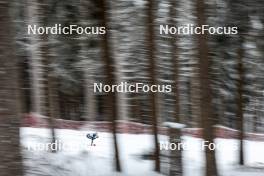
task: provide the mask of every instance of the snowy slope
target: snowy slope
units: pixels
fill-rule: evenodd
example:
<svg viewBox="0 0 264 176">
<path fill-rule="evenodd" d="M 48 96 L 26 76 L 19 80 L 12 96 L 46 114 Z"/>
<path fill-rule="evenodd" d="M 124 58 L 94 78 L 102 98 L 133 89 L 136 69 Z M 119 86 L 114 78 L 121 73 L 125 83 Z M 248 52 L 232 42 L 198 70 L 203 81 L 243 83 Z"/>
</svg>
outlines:
<svg viewBox="0 0 264 176">
<path fill-rule="evenodd" d="M 28 147 L 47 143 L 51 140 L 49 138 L 50 133 L 48 129 L 30 128 L 21 128 L 21 141 L 23 148 L 24 161 L 27 168 L 27 176 L 36 176 L 40 175 L 55 176 L 137 176 L 156 176 L 161 175 L 152 171 L 154 164 L 152 160 L 143 160 L 141 155 L 151 151 L 153 144 L 153 136 L 145 134 L 136 135 L 128 134 L 118 134 L 121 160 L 123 170 L 122 174 L 118 174 L 113 171 L 113 159 L 112 136 L 110 133 L 99 133 L 99 138 L 95 140 L 95 146 L 90 146 L 90 142 L 86 137 L 87 131 L 65 130 L 61 129 L 57 131 L 58 140 L 61 144 L 71 146 L 56 153 L 51 153 L 47 151 L 34 148 L 28 149 Z M 247 165 L 252 167 L 246 167 L 240 168 L 236 165 L 237 161 L 237 150 L 235 149 L 239 144 L 237 140 L 223 139 L 217 139 L 216 143 L 222 146 L 217 149 L 217 156 L 220 173 L 225 176 L 234 176 L 238 175 L 245 176 L 263 176 L 264 170 L 258 167 L 264 166 L 264 142 L 260 142 L 246 141 L 246 155 Z M 200 148 L 202 140 L 185 136 L 182 140 L 191 147 L 183 153 L 184 161 L 184 166 L 185 176 L 203 176 L 204 155 Z M 165 136 L 160 136 L 160 141 L 165 142 L 168 138 Z"/>
</svg>

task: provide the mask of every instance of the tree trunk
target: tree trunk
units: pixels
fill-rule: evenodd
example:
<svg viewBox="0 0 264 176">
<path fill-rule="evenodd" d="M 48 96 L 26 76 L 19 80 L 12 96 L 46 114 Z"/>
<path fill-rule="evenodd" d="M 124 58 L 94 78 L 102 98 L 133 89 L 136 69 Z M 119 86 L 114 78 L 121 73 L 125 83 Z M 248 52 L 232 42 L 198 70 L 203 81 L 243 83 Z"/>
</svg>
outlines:
<svg viewBox="0 0 264 176">
<path fill-rule="evenodd" d="M 111 54 L 110 43 L 109 38 L 109 32 L 107 14 L 109 11 L 109 9 L 105 0 L 101 0 L 99 1 L 102 13 L 101 16 L 102 22 L 102 26 L 106 27 L 107 31 L 105 35 L 103 35 L 102 50 L 102 54 L 103 60 L 105 64 L 106 81 L 108 85 L 113 85 L 115 84 L 114 65 L 114 61 Z M 117 139 L 116 130 L 117 126 L 116 125 L 116 121 L 118 114 L 118 112 L 116 100 L 116 93 L 111 91 L 108 95 L 107 99 L 109 111 L 109 117 L 112 123 L 112 130 L 114 141 L 115 162 L 116 171 L 121 172 L 121 168 L 119 156 L 118 143 Z"/>
<path fill-rule="evenodd" d="M 258 133 L 258 123 L 259 119 L 258 114 L 259 116 L 258 111 L 260 102 L 258 101 L 258 97 L 255 97 L 255 101 L 253 102 L 254 106 L 253 104 L 254 110 L 254 125 L 253 129 L 254 131 L 252 132 L 257 133 Z"/>
<path fill-rule="evenodd" d="M 239 125 L 238 125 L 240 133 L 239 137 L 240 141 L 239 158 L 239 163 L 240 165 L 244 165 L 244 141 L 243 143 L 244 137 L 244 124 L 243 105 L 243 90 L 244 74 L 243 63 L 242 59 L 244 54 L 243 47 L 243 41 L 241 41 L 241 45 L 238 50 L 238 72 L 239 78 L 237 86 L 237 96 L 238 94 L 237 101 L 237 114 Z"/>
<path fill-rule="evenodd" d="M 30 65 L 30 69 L 31 93 L 31 110 L 33 113 L 45 115 L 45 100 L 44 95 L 43 76 L 43 66 L 41 58 L 39 54 L 40 48 L 40 43 L 39 45 L 40 40 L 38 35 L 30 35 L 29 38 L 30 46 L 29 51 L 30 57 L 29 55 L 30 61 L 29 60 Z M 38 11 L 37 0 L 27 0 L 27 12 L 28 24 L 31 25 L 38 24 L 39 22 L 38 15 Z"/>
<path fill-rule="evenodd" d="M 85 119 L 90 121 L 94 121 L 97 120 L 96 117 L 97 114 L 96 109 L 96 97 L 93 91 L 93 83 L 92 81 L 93 79 L 91 75 L 93 73 L 86 68 L 84 68 L 85 86 Z"/>
<path fill-rule="evenodd" d="M 210 75 L 210 63 L 208 55 L 208 49 L 207 42 L 208 34 L 207 35 L 206 33 L 202 35 L 198 35 L 198 49 L 199 65 L 199 69 L 201 96 L 201 113 L 203 133 L 204 139 L 205 141 L 209 141 L 209 143 L 213 143 L 214 137 L 214 132 L 213 128 L 214 122 L 212 102 L 212 93 Z M 218 176 L 215 156 L 215 150 L 210 150 L 207 146 L 205 150 L 206 152 L 206 176 Z M 196 3 L 197 11 L 197 26 L 201 26 L 206 23 L 205 8 L 204 0 L 197 0 L 197 5 Z"/>
<path fill-rule="evenodd" d="M 152 0 L 148 0 L 147 15 L 147 32 L 146 30 L 147 38 L 147 56 L 149 60 L 150 64 L 148 70 L 149 75 L 150 79 L 150 85 L 155 85 L 156 83 L 155 61 L 154 53 L 155 49 L 154 38 L 154 14 L 153 16 L 154 8 L 154 3 Z M 155 151 L 154 155 L 155 161 L 155 171 L 160 172 L 160 156 L 158 137 L 158 129 L 157 124 L 158 118 L 157 116 L 158 112 L 156 92 L 150 92 L 151 96 L 150 97 L 150 108 L 152 121 L 154 137 L 154 141 Z"/>
<path fill-rule="evenodd" d="M 59 106 L 54 104 L 56 104 L 56 103 L 54 99 L 55 95 L 54 94 L 54 87 L 55 81 L 54 83 L 54 78 L 48 75 L 48 96 L 47 94 L 48 98 L 48 115 L 49 127 L 51 131 L 52 143 L 55 143 L 56 141 L 55 124 L 54 118 L 56 117 L 55 114 L 56 114 L 55 111 L 55 106 Z M 56 152 L 56 150 L 51 150 L 52 152 Z"/>
<path fill-rule="evenodd" d="M 11 31 L 12 31 L 11 26 L 12 23 L 9 14 L 9 1 L 0 0 L 0 5 L 0 64 L 0 105 L 0 166 L 0 170 L 1 176 L 23 176 L 23 171 L 22 160 L 20 148 L 19 128 L 20 122 L 20 112 L 18 86 L 18 75 L 17 60 L 13 54 Z"/>
<path fill-rule="evenodd" d="M 175 114 L 175 122 L 180 123 L 180 119 L 179 114 L 180 110 L 179 101 L 179 86 L 178 81 L 179 83 L 178 74 L 178 48 L 176 43 L 177 41 L 177 35 L 172 35 L 169 37 L 171 37 L 170 41 L 171 45 L 171 50 L 172 58 L 174 73 L 174 82 L 173 91 L 175 95 L 175 110 L 174 108 Z M 173 25 L 171 26 L 176 25 L 176 19 L 175 21 L 176 15 L 176 4 L 175 0 L 171 0 L 170 3 L 170 24 Z"/>
<path fill-rule="evenodd" d="M 178 71 L 178 53 L 177 40 L 177 36 L 175 35 L 171 35 L 170 37 L 172 60 L 172 62 L 174 70 L 174 82 L 173 91 L 175 99 L 174 117 L 173 122 L 180 123 L 181 121 L 179 113 L 180 111 L 179 96 Z M 172 176 L 180 176 L 183 174 L 182 171 L 182 151 L 180 150 L 171 150 L 170 157 L 170 170 L 169 175 Z M 175 143 L 179 144 L 180 143 L 181 133 L 181 129 L 175 129 L 171 128 L 169 133 L 170 137 L 170 143 Z M 170 0 L 170 23 L 172 26 L 176 25 L 176 21 L 175 19 L 177 15 L 176 12 L 176 3 L 178 3 L 174 0 Z M 177 141 L 174 141 L 176 137 Z"/>
<path fill-rule="evenodd" d="M 93 87 L 95 71 L 94 70 L 96 66 L 92 63 L 95 58 L 96 52 L 92 53 L 91 55 L 92 50 L 96 50 L 99 48 L 91 47 L 89 49 L 89 44 L 92 43 L 98 43 L 98 41 L 92 38 L 96 38 L 96 36 L 91 36 L 88 40 L 91 40 L 88 45 L 87 41 L 87 36 L 84 35 L 80 37 L 80 53 L 82 60 L 83 65 L 84 83 L 84 112 L 83 119 L 85 120 L 92 121 L 96 121 L 97 114 L 96 103 L 97 105 L 96 99 L 96 95 L 94 92 Z M 87 22 L 87 18 L 89 18 L 89 13 L 92 13 L 86 9 L 90 7 L 86 4 L 92 2 L 84 1 L 80 1 L 80 5 L 79 3 L 80 9 L 80 19 L 82 24 L 86 24 Z M 94 25 L 96 24 L 91 23 Z"/>
<path fill-rule="evenodd" d="M 43 69 L 44 74 L 44 78 L 45 106 L 45 114 L 48 118 L 49 127 L 51 131 L 51 135 L 52 141 L 50 142 L 54 143 L 56 142 L 55 127 L 55 123 L 54 118 L 56 118 L 56 111 L 58 104 L 56 101 L 55 97 L 57 92 L 55 90 L 55 79 L 52 74 L 52 69 L 50 65 L 51 61 L 50 51 L 49 44 L 49 38 L 48 34 L 44 34 L 46 35 L 41 35 L 40 52 L 43 61 L 44 71 Z M 42 26 L 47 26 L 48 24 L 48 20 L 50 17 L 51 13 L 49 9 L 49 7 L 44 0 L 38 0 L 39 4 L 38 3 L 39 7 L 40 23 L 44 25 Z M 52 152 L 57 152 L 54 150 L 52 150 Z"/>
<path fill-rule="evenodd" d="M 201 102 L 200 101 L 199 79 L 199 72 L 197 68 L 195 67 L 198 67 L 197 64 L 195 64 L 193 70 L 193 74 L 191 78 L 190 79 L 191 84 L 190 86 L 191 106 L 191 111 L 192 127 L 196 127 L 200 128 L 201 122 L 201 112 L 200 106 L 199 106 Z"/>
</svg>

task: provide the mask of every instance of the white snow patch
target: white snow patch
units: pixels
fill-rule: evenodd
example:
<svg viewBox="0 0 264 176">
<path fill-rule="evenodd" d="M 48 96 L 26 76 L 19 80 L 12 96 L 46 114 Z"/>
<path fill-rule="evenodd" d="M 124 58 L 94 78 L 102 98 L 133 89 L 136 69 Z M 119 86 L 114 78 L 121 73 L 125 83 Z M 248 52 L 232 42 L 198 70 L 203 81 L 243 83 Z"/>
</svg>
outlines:
<svg viewBox="0 0 264 176">
<path fill-rule="evenodd" d="M 185 128 L 186 125 L 178 123 L 170 122 L 164 122 L 163 125 L 170 128 L 179 129 Z"/>
</svg>

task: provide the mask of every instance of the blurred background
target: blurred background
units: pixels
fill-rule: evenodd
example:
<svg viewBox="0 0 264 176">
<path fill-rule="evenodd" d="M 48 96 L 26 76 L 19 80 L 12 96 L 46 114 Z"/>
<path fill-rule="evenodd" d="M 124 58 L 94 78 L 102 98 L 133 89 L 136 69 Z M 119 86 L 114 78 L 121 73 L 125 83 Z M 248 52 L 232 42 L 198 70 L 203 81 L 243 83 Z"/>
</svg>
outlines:
<svg viewBox="0 0 264 176">
<path fill-rule="evenodd" d="M 23 1 L 9 0 L 0 0 L 0 176 L 159 176 L 163 175 L 188 176 L 262 176 L 264 172 L 264 63 L 264 2 L 260 0 L 147 0 L 29 0 Z M 238 35 L 160 35 L 160 25 L 183 26 L 188 24 L 199 26 L 206 24 L 214 27 L 225 26 L 238 26 Z M 94 93 L 94 82 L 112 85 L 121 82 L 172 85 L 172 92 L 164 93 L 143 92 L 135 93 Z M 41 35 L 28 35 L 28 25 L 51 26 L 56 24 L 85 26 L 106 27 L 106 35 L 82 35 L 75 33 L 68 35 L 45 34 Z M 219 145 L 215 150 L 210 150 L 207 146 L 204 150 L 200 149 L 204 141 Z M 173 150 L 174 145 L 182 142 L 191 146 L 185 150 Z M 74 145 L 73 150 L 53 148 L 51 144 Z M 91 139 L 87 135 L 95 137 L 91 146 Z"/>
</svg>

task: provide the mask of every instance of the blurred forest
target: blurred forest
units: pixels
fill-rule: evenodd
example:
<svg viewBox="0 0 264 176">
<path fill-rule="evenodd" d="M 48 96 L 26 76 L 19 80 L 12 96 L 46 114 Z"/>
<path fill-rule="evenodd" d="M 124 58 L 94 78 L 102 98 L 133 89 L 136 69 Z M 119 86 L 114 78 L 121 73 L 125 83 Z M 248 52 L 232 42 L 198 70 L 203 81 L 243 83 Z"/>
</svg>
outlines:
<svg viewBox="0 0 264 176">
<path fill-rule="evenodd" d="M 260 0 L 186 0 L 117 0 L 113 1 L 99 0 L 37 0 L 15 1 L 0 0 L 0 138 L 0 176 L 23 176 L 27 168 L 23 168 L 19 132 L 22 120 L 30 115 L 48 119 L 52 142 L 56 140 L 56 128 L 55 119 L 61 119 L 75 121 L 109 121 L 112 126 L 115 165 L 115 170 L 122 173 L 123 169 L 120 154 L 117 133 L 117 121 L 121 120 L 140 123 L 152 126 L 154 152 L 152 152 L 155 171 L 162 172 L 158 136 L 160 127 L 166 122 L 185 124 L 186 128 L 203 128 L 203 140 L 214 142 L 215 137 L 214 126 L 220 125 L 239 131 L 240 151 L 238 164 L 244 165 L 245 161 L 244 152 L 244 140 L 247 133 L 264 133 L 264 2 Z M 178 26 L 188 24 L 218 26 L 238 26 L 238 35 L 159 35 L 159 26 L 166 24 Z M 96 81 L 111 85 L 123 82 L 135 83 L 140 82 L 148 84 L 171 84 L 174 90 L 170 93 L 94 93 L 93 86 Z M 27 27 L 30 23 L 42 26 L 53 26 L 58 23 L 65 27 L 74 24 L 82 26 L 105 26 L 107 30 L 106 35 L 27 35 Z M 216 176 L 221 174 L 218 168 L 214 150 L 206 150 L 206 159 L 205 176 Z M 168 175 L 183 175 L 181 167 L 181 152 L 171 152 L 170 167 Z M 179 129 L 170 129 L 169 137 L 181 136 Z"/>
</svg>

